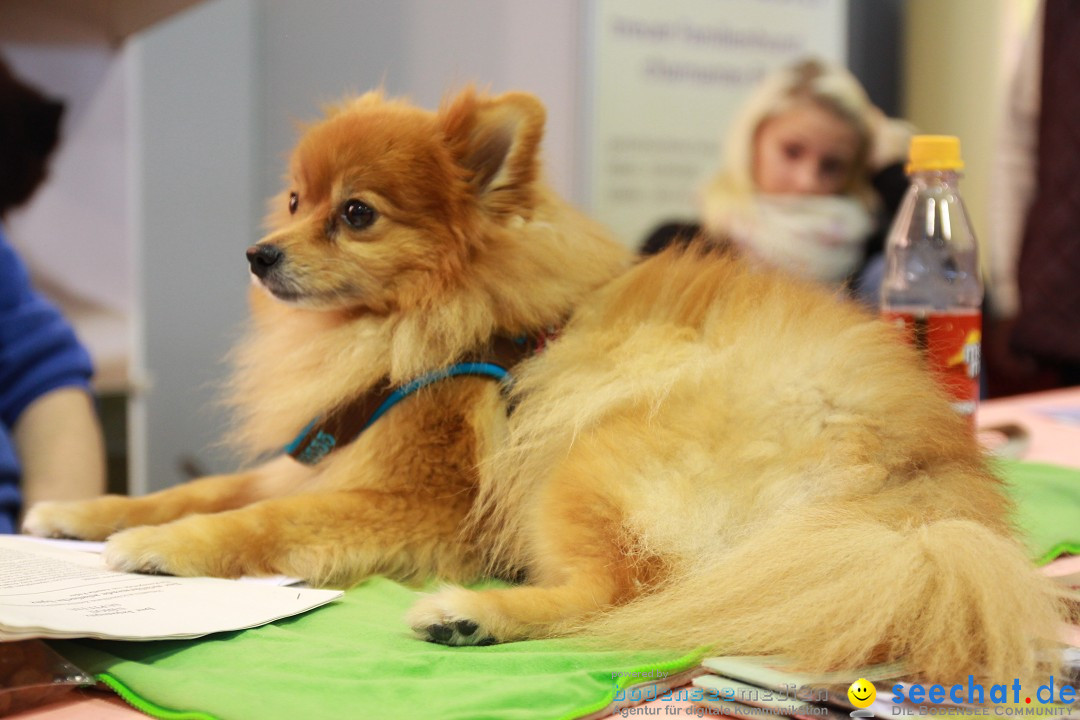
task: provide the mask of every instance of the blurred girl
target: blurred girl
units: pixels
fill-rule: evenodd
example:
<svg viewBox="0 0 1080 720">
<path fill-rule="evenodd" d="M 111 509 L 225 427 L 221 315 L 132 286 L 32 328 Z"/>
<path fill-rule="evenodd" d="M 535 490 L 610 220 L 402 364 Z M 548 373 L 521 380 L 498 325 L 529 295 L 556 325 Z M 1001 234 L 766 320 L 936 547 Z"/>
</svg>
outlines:
<svg viewBox="0 0 1080 720">
<path fill-rule="evenodd" d="M 732 243 L 749 257 L 830 284 L 856 283 L 855 290 L 873 303 L 877 283 L 868 288 L 859 275 L 882 249 L 885 232 L 908 184 L 901 165 L 911 132 L 905 124 L 887 118 L 872 104 L 858 81 L 844 68 L 808 59 L 767 76 L 747 101 L 729 129 L 719 171 L 703 191 L 701 202 L 701 229 L 714 241 Z M 651 236 L 643 251 L 651 254 L 671 241 L 674 228 Z M 680 228 L 679 237 L 685 239 L 691 234 Z"/>
</svg>

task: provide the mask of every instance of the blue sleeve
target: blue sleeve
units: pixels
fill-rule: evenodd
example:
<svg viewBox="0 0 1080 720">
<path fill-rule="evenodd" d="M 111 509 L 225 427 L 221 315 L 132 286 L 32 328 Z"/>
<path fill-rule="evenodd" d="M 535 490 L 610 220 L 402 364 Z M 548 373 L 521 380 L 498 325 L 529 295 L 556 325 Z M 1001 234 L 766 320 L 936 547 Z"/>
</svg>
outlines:
<svg viewBox="0 0 1080 720">
<path fill-rule="evenodd" d="M 33 290 L 25 266 L 5 240 L 0 230 L 0 421 L 10 429 L 25 408 L 37 398 L 55 389 L 72 386 L 88 388 L 92 370 L 89 354 L 79 342 L 70 326 L 54 306 Z"/>
</svg>

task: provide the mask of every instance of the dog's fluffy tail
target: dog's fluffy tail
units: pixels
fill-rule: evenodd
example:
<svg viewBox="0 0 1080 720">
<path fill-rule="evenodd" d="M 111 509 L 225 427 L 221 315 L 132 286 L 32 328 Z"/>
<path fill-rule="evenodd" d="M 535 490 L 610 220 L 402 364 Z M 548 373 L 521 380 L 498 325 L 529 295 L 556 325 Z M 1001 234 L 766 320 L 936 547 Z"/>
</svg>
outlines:
<svg viewBox="0 0 1080 720">
<path fill-rule="evenodd" d="M 964 519 L 943 519 L 912 527 L 890 528 L 867 518 L 821 513 L 783 521 L 703 566 L 681 570 L 656 590 L 592 620 L 585 632 L 670 647 L 710 644 L 716 654 L 778 654 L 790 657 L 809 672 L 845 670 L 899 658 L 909 670 L 938 682 L 967 679 L 968 674 L 997 681 L 1034 678 L 1058 629 L 1060 606 L 1051 582 L 1031 566 L 1019 544 L 977 522 Z"/>
</svg>

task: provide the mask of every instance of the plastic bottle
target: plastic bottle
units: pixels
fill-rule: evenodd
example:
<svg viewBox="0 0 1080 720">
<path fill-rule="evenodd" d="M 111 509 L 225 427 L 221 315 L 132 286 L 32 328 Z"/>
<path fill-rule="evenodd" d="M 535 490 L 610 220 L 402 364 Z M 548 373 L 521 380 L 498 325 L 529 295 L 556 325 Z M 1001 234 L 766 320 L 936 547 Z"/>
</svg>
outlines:
<svg viewBox="0 0 1080 720">
<path fill-rule="evenodd" d="M 912 138 L 907 171 L 912 183 L 890 229 L 886 243 L 886 268 L 881 290 L 881 314 L 885 319 L 902 325 L 952 399 L 953 407 L 973 423 L 979 395 L 983 287 L 979 268 L 978 245 L 958 189 L 959 172 L 963 166 L 957 137 L 920 135 Z"/>
</svg>

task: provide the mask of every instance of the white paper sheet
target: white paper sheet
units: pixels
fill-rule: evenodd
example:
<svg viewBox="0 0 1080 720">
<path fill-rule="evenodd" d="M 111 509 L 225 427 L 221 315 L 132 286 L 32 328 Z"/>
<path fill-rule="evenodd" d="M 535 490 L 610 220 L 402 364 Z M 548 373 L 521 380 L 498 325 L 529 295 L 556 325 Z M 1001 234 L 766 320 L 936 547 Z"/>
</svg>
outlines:
<svg viewBox="0 0 1080 720">
<path fill-rule="evenodd" d="M 36 637 L 89 637 L 109 639 L 145 640 L 191 638 L 217 632 L 250 628 L 310 610 L 341 596 L 342 592 L 277 586 L 211 578 L 183 578 L 114 572 L 106 568 L 100 555 L 40 543 L 18 536 L 0 536 L 0 640 L 15 640 Z"/>
</svg>

